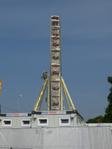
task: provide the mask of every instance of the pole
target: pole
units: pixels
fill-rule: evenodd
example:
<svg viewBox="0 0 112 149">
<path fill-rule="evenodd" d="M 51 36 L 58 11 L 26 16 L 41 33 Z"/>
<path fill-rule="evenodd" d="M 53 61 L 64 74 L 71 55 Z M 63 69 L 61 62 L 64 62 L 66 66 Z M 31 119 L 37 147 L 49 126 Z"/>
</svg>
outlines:
<svg viewBox="0 0 112 149">
<path fill-rule="evenodd" d="M 0 95 L 2 95 L 2 80 L 0 80 Z"/>
<path fill-rule="evenodd" d="M 1 103 L 0 105 L 0 115 L 2 111 L 1 108 Z"/>
</svg>

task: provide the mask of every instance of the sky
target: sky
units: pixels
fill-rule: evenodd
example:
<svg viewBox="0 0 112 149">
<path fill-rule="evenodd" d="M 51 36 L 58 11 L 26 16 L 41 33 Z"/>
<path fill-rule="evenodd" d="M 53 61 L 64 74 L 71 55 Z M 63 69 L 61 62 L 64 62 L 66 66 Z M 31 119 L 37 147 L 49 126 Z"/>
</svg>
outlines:
<svg viewBox="0 0 112 149">
<path fill-rule="evenodd" d="M 0 78 L 3 82 L 3 87 L 2 96 L 0 96 L 0 103 L 2 106 L 2 112 L 28 112 L 32 111 L 35 101 L 38 96 L 43 82 L 41 79 L 41 74 L 45 71 L 49 71 L 50 59 L 50 17 L 53 15 L 59 15 L 61 20 L 61 33 L 62 41 L 61 39 L 62 49 L 62 71 L 63 77 L 67 85 L 72 98 L 80 114 L 86 119 L 99 115 L 104 114 L 105 109 L 107 105 L 107 96 L 109 92 L 110 85 L 107 81 L 107 77 L 112 75 L 112 1 L 110 0 L 55 0 L 57 1 L 49 0 L 0 0 Z"/>
</svg>

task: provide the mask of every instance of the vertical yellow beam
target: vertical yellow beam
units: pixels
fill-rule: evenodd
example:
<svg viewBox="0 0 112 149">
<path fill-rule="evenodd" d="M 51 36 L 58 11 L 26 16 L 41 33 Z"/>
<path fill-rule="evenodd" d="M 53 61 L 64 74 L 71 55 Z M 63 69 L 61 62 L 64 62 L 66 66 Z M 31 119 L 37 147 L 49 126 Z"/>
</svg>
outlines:
<svg viewBox="0 0 112 149">
<path fill-rule="evenodd" d="M 40 92 L 39 97 L 38 97 L 33 110 L 36 112 L 36 110 L 37 112 L 39 108 L 43 97 L 48 83 L 48 79 L 46 79 L 44 83 Z"/>
<path fill-rule="evenodd" d="M 61 78 L 61 79 L 64 91 L 69 100 L 70 104 L 71 105 L 73 110 L 76 110 L 75 106 L 71 98 L 66 85 L 62 77 Z"/>
<path fill-rule="evenodd" d="M 66 91 L 63 83 L 61 79 L 62 88 L 66 99 L 67 104 L 69 109 L 71 108 L 71 104 L 70 104 Z"/>
<path fill-rule="evenodd" d="M 48 91 L 47 95 L 48 93 L 47 99 L 48 111 L 50 111 L 50 82 L 49 81 L 51 80 L 48 80 Z"/>
<path fill-rule="evenodd" d="M 0 95 L 2 95 L 2 87 L 3 85 L 2 80 L 0 80 Z"/>
<path fill-rule="evenodd" d="M 61 86 L 61 90 L 60 103 L 60 109 L 62 112 L 63 108 L 63 97 L 62 88 L 62 84 Z M 60 84 L 61 84 L 61 83 L 60 82 Z"/>
</svg>

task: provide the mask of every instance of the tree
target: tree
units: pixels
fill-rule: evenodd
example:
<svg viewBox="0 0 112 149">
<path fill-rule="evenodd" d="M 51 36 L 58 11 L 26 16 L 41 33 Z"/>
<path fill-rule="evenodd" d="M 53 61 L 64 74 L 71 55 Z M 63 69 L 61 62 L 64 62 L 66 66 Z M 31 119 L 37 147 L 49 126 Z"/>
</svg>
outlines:
<svg viewBox="0 0 112 149">
<path fill-rule="evenodd" d="M 109 76 L 107 79 L 108 81 L 111 85 L 110 92 L 107 98 L 108 102 L 108 104 L 105 110 L 105 112 L 104 116 L 101 115 L 94 118 L 88 120 L 87 123 L 112 123 L 112 76 Z"/>
<path fill-rule="evenodd" d="M 103 121 L 103 116 L 101 115 L 99 116 L 98 116 L 94 118 L 88 120 L 87 123 L 102 123 Z"/>
<path fill-rule="evenodd" d="M 108 81 L 111 85 L 110 92 L 107 98 L 108 98 L 108 103 L 107 107 L 105 111 L 104 120 L 104 122 L 109 123 L 111 123 L 112 121 L 112 76 L 110 77 L 108 77 Z"/>
</svg>

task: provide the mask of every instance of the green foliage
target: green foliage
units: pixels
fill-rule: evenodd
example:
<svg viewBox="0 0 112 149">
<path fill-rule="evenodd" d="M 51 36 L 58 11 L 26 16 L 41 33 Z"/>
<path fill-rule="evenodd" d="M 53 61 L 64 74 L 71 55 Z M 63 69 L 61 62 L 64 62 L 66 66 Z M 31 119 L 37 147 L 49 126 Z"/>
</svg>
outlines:
<svg viewBox="0 0 112 149">
<path fill-rule="evenodd" d="M 105 112 L 104 116 L 98 116 L 94 118 L 88 120 L 87 123 L 103 123 L 101 122 L 108 123 L 112 123 L 112 87 L 110 88 L 110 92 L 107 98 L 108 100 L 108 104 L 105 110 Z M 109 75 L 108 80 L 108 82 L 112 85 L 112 76 L 110 77 Z"/>
<path fill-rule="evenodd" d="M 102 123 L 103 121 L 103 116 L 98 116 L 94 118 L 88 120 L 87 123 Z"/>
<path fill-rule="evenodd" d="M 107 98 L 108 98 L 108 105 L 105 111 L 104 120 L 104 122 L 108 123 L 112 123 L 112 87 L 110 88 L 110 92 Z M 108 77 L 108 82 L 112 85 L 112 77 Z"/>
<path fill-rule="evenodd" d="M 112 76 L 109 76 L 108 78 L 108 82 L 112 84 Z"/>
</svg>

